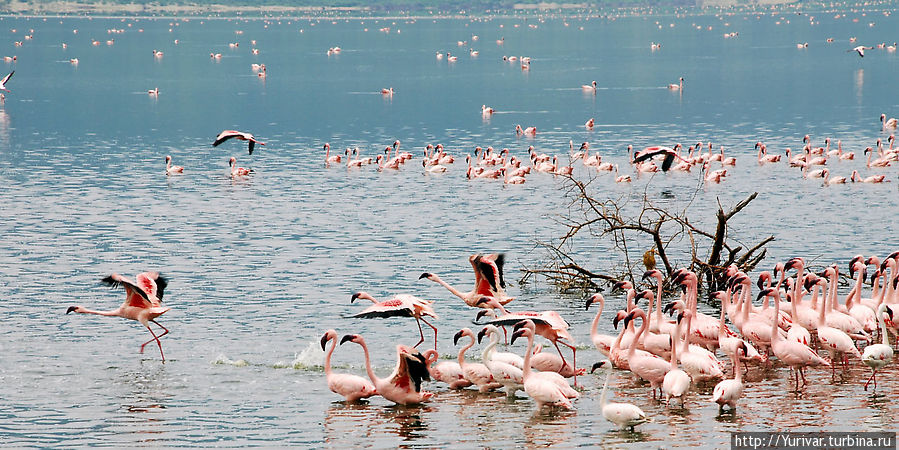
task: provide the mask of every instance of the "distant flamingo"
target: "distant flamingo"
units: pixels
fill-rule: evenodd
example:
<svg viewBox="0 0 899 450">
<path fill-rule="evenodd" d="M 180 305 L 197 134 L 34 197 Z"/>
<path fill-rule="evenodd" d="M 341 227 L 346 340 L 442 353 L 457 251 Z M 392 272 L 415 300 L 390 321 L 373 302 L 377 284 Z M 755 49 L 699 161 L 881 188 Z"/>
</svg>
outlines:
<svg viewBox="0 0 899 450">
<path fill-rule="evenodd" d="M 594 127 L 595 123 L 594 118 L 590 118 L 585 124 L 585 128 L 589 130 L 592 130 Z"/>
<path fill-rule="evenodd" d="M 398 360 L 397 365 L 392 373 L 386 378 L 378 378 L 372 368 L 367 346 L 361 335 L 344 335 L 341 340 L 341 345 L 348 341 L 359 344 L 363 349 L 367 374 L 374 385 L 378 394 L 395 403 L 405 405 L 423 403 L 432 397 L 433 393 L 421 390 L 421 380 L 430 380 L 430 375 L 427 369 L 427 362 L 423 355 L 412 348 L 404 345 L 396 345 Z"/>
<path fill-rule="evenodd" d="M 852 182 L 873 183 L 881 183 L 885 181 L 885 175 L 873 175 L 868 177 L 864 177 L 864 178 L 860 176 L 857 170 L 853 170 L 850 179 Z"/>
<path fill-rule="evenodd" d="M 253 170 L 248 168 L 240 167 L 236 165 L 236 158 L 232 156 L 229 160 L 230 172 L 231 178 L 235 177 L 248 176 L 252 173 Z"/>
<path fill-rule="evenodd" d="M 266 143 L 256 140 L 252 134 L 233 130 L 223 130 L 216 138 L 212 144 L 213 148 L 228 140 L 234 138 L 241 140 L 248 141 L 248 148 L 249 154 L 252 154 L 255 144 L 264 145 Z"/>
<path fill-rule="evenodd" d="M 516 125 L 516 134 L 521 135 L 535 136 L 537 132 L 537 131 L 536 127 L 528 127 L 523 129 L 520 125 Z"/>
<path fill-rule="evenodd" d="M 434 347 L 436 350 L 437 336 L 437 329 L 424 318 L 424 316 L 429 316 L 436 319 L 437 316 L 432 307 L 432 301 L 426 301 L 414 296 L 406 294 L 399 294 L 388 300 L 379 302 L 366 292 L 357 292 L 352 295 L 351 299 L 351 303 L 358 299 L 366 299 L 371 301 L 374 305 L 351 317 L 366 318 L 409 317 L 414 317 L 418 323 L 421 339 L 413 346 L 416 347 L 424 341 L 423 331 L 421 327 L 421 322 L 423 322 L 434 330 L 435 335 L 434 340 Z"/>
<path fill-rule="evenodd" d="M 882 126 L 882 131 L 887 130 L 896 130 L 899 125 L 899 121 L 895 118 L 891 118 L 887 119 L 885 114 L 881 114 L 880 119 Z"/>
<path fill-rule="evenodd" d="M 331 391 L 344 397 L 346 402 L 355 402 L 362 399 L 377 395 L 375 387 L 370 381 L 356 375 L 348 374 L 337 374 L 332 372 L 331 365 L 331 357 L 337 345 L 337 332 L 331 328 L 321 337 L 321 347 L 324 352 L 327 342 L 333 339 L 333 343 L 325 355 L 324 368 L 328 386 Z"/>
<path fill-rule="evenodd" d="M 157 86 L 156 88 L 148 90 L 148 95 L 155 96 L 157 96 L 158 98 L 159 93 L 159 89 Z"/>
<path fill-rule="evenodd" d="M 869 384 L 873 379 L 874 383 L 874 388 L 876 391 L 876 372 L 890 363 L 893 357 L 893 351 L 888 341 L 888 335 L 884 317 L 886 313 L 892 322 L 893 314 L 892 310 L 887 304 L 883 303 L 877 308 L 877 318 L 879 322 L 882 338 L 882 342 L 878 344 L 872 344 L 865 347 L 862 357 L 862 362 L 867 366 L 872 368 L 872 374 L 863 386 L 866 391 Z"/>
<path fill-rule="evenodd" d="M 629 428 L 633 431 L 634 427 L 647 421 L 645 413 L 637 406 L 627 403 L 606 403 L 606 393 L 609 382 L 612 376 L 612 366 L 610 362 L 605 360 L 594 364 L 591 372 L 598 368 L 608 371 L 600 399 L 600 407 L 604 418 L 622 428 Z"/>
<path fill-rule="evenodd" d="M 170 155 L 166 155 L 165 159 L 166 163 L 166 175 L 170 175 L 179 173 L 183 173 L 184 168 L 181 166 L 172 166 L 172 159 Z"/>
<path fill-rule="evenodd" d="M 853 48 L 846 51 L 847 52 L 851 52 L 855 51 L 860 57 L 864 57 L 864 50 L 868 49 L 866 50 L 874 49 L 874 47 L 857 46 Z"/>
<path fill-rule="evenodd" d="M 161 301 L 168 281 L 156 272 L 144 272 L 137 275 L 134 282 L 126 277 L 115 273 L 102 279 L 101 282 L 112 287 L 124 287 L 126 294 L 126 299 L 117 309 L 106 311 L 99 311 L 87 309 L 82 306 L 71 306 L 67 309 L 66 314 L 73 312 L 78 313 L 120 317 L 138 321 L 151 332 L 153 339 L 143 343 L 140 347 L 139 353 L 143 353 L 144 347 L 154 341 L 158 344 L 163 364 L 165 360 L 161 344 L 159 339 L 169 333 L 167 329 L 154 320 L 172 308 L 162 306 Z M 157 336 L 149 326 L 150 321 L 165 331 Z"/>
<path fill-rule="evenodd" d="M 563 377 L 553 372 L 536 372 L 531 369 L 531 355 L 534 343 L 534 323 L 526 320 L 523 325 L 515 331 L 511 339 L 512 345 L 518 337 L 525 337 L 528 342 L 524 358 L 523 379 L 523 384 L 525 392 L 536 401 L 538 409 L 548 405 L 560 406 L 569 409 L 574 409 L 569 398 L 576 398 L 580 395 L 569 386 Z"/>
<path fill-rule="evenodd" d="M 594 94 L 597 88 L 597 83 L 594 79 L 589 85 L 582 85 L 581 87 L 583 91 L 594 92 Z"/>
<path fill-rule="evenodd" d="M 325 161 L 326 165 L 332 164 L 336 164 L 341 162 L 341 156 L 339 155 L 330 156 L 330 147 L 329 143 L 324 143 L 323 148 L 326 152 Z"/>
<path fill-rule="evenodd" d="M 679 84 L 669 84 L 668 87 L 669 90 L 683 90 L 684 84 L 684 78 L 680 76 L 679 80 Z"/>
<path fill-rule="evenodd" d="M 482 105 L 482 115 L 485 116 L 490 116 L 495 112 L 494 108 L 486 106 L 487 105 Z"/>
</svg>

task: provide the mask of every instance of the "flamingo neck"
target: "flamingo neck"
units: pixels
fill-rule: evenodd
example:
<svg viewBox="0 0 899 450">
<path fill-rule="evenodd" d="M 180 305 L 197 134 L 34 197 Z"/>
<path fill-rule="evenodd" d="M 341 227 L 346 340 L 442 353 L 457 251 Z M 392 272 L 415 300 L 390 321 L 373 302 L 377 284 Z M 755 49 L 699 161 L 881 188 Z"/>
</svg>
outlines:
<svg viewBox="0 0 899 450">
<path fill-rule="evenodd" d="M 465 363 L 465 357 L 464 359 L 465 352 L 473 346 L 475 342 L 474 338 L 472 336 L 471 341 L 468 345 L 464 346 L 459 350 L 458 355 L 458 361 L 460 365 L 460 366 L 464 367 Z"/>
<path fill-rule="evenodd" d="M 591 339 L 598 334 L 598 326 L 601 314 L 602 314 L 604 307 L 603 303 L 600 303 L 600 307 L 591 324 L 591 329 L 590 331 Z"/>
<path fill-rule="evenodd" d="M 601 394 L 600 403 L 600 408 L 603 409 L 606 405 L 606 397 L 607 387 L 609 383 L 610 379 L 612 375 L 612 370 L 611 366 L 608 370 L 607 376 L 603 386 L 603 389 Z"/>
<path fill-rule="evenodd" d="M 890 347 L 889 346 L 886 324 L 883 315 L 885 311 L 885 307 L 877 307 L 877 318 L 879 322 L 882 338 L 882 345 Z"/>
<path fill-rule="evenodd" d="M 438 276 L 434 274 L 434 281 L 443 286 L 453 294 L 467 302 L 469 297 L 471 297 L 471 293 L 467 294 L 468 295 L 464 294 L 457 289 L 450 285 L 444 281 Z"/>
<path fill-rule="evenodd" d="M 740 357 L 741 349 L 738 348 L 735 352 L 733 360 L 734 369 L 735 373 L 735 379 L 738 383 L 742 383 L 742 374 L 740 362 Z"/>
<path fill-rule="evenodd" d="M 369 351 L 365 342 L 361 340 L 360 345 L 363 350 L 367 374 L 372 382 L 377 386 L 381 380 L 375 374 L 371 365 Z"/>
<path fill-rule="evenodd" d="M 693 314 L 690 314 L 686 320 L 686 332 L 684 336 L 684 341 L 682 345 L 682 353 L 686 354 L 689 350 L 689 348 L 691 337 L 691 329 Z"/>
<path fill-rule="evenodd" d="M 678 370 L 677 357 L 677 345 L 680 339 L 680 325 L 679 323 L 675 325 L 674 334 L 671 339 L 672 339 L 670 359 L 670 370 Z"/>
<path fill-rule="evenodd" d="M 826 300 L 821 306 L 819 311 L 818 320 L 818 328 L 825 326 Z M 815 291 L 813 295 L 813 302 L 817 296 L 817 285 L 814 287 Z"/>
<path fill-rule="evenodd" d="M 331 358 L 334 351 L 337 345 L 337 341 L 336 336 L 333 340 L 331 338 L 332 344 L 327 352 L 325 356 L 324 366 L 324 370 L 326 374 L 326 376 L 330 376 L 332 372 L 331 367 Z"/>
<path fill-rule="evenodd" d="M 656 323 L 660 325 L 663 321 L 662 316 L 661 306 L 662 290 L 663 290 L 662 283 L 663 281 L 661 275 L 656 277 L 658 282 L 657 287 L 656 302 L 655 315 Z"/>
<path fill-rule="evenodd" d="M 523 380 L 529 378 L 532 372 L 531 369 L 531 360 L 532 352 L 534 344 L 534 337 L 533 333 L 528 333 L 527 337 L 528 341 L 527 351 L 525 353 L 523 364 Z"/>
<path fill-rule="evenodd" d="M 84 308 L 80 308 L 74 312 L 88 314 L 92 314 L 104 316 L 112 316 L 121 317 L 121 307 L 113 310 L 104 311 L 92 310 Z"/>
<path fill-rule="evenodd" d="M 780 336 L 778 330 L 778 320 L 772 320 L 772 333 L 771 340 L 772 346 L 775 341 L 779 341 Z M 779 291 L 775 291 L 775 295 L 774 302 L 775 307 L 774 318 L 779 317 L 780 305 L 780 298 Z"/>
</svg>

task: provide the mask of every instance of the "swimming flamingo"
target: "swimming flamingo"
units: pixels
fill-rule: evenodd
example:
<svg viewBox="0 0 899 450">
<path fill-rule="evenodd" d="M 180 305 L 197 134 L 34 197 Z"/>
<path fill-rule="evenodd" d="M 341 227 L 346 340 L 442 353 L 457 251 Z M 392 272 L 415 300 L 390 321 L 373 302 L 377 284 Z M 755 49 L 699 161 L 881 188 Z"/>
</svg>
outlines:
<svg viewBox="0 0 899 450">
<path fill-rule="evenodd" d="M 321 347 L 324 352 L 327 342 L 333 339 L 333 343 L 325 355 L 324 368 L 328 386 L 331 391 L 344 397 L 346 402 L 355 402 L 362 399 L 377 395 L 375 387 L 370 381 L 356 375 L 348 374 L 340 374 L 332 373 L 331 364 L 331 357 L 337 345 L 337 331 L 330 329 L 321 337 Z"/>
<path fill-rule="evenodd" d="M 482 115 L 485 116 L 490 116 L 495 112 L 494 108 L 486 106 L 487 105 L 482 105 Z"/>
<path fill-rule="evenodd" d="M 668 87 L 669 90 L 683 90 L 684 84 L 684 78 L 680 76 L 679 80 L 679 84 L 669 84 Z"/>
<path fill-rule="evenodd" d="M 159 93 L 159 89 L 157 86 L 156 88 L 148 90 L 148 95 L 154 96 L 158 97 Z"/>
<path fill-rule="evenodd" d="M 877 318 L 879 322 L 882 338 L 882 343 L 878 344 L 872 344 L 865 347 L 862 357 L 862 362 L 866 365 L 872 368 L 872 374 L 863 386 L 866 391 L 869 383 L 874 380 L 874 388 L 876 391 L 876 372 L 890 363 L 893 357 L 893 351 L 888 341 L 888 335 L 884 318 L 884 314 L 887 314 L 891 321 L 893 320 L 893 314 L 892 310 L 886 303 L 882 303 L 877 310 Z"/>
<path fill-rule="evenodd" d="M 324 143 L 323 148 L 326 152 L 325 162 L 327 166 L 333 163 L 336 164 L 341 162 L 341 156 L 339 155 L 330 156 L 330 147 L 329 143 Z"/>
<path fill-rule="evenodd" d="M 638 407 L 632 404 L 626 403 L 606 403 L 606 396 L 607 387 L 612 376 L 612 366 L 609 361 L 605 360 L 597 363 L 591 368 L 592 373 L 597 367 L 607 371 L 607 375 L 603 388 L 600 401 L 600 407 L 604 418 L 622 428 L 629 428 L 633 431 L 634 427 L 647 421 L 645 413 Z"/>
<path fill-rule="evenodd" d="M 850 179 L 852 182 L 873 183 L 881 183 L 885 181 L 885 175 L 873 175 L 868 177 L 862 178 L 859 174 L 857 170 L 853 170 Z"/>
<path fill-rule="evenodd" d="M 366 318 L 407 317 L 414 317 L 417 321 L 421 337 L 420 341 L 412 347 L 416 347 L 424 341 L 423 331 L 421 327 L 421 322 L 423 322 L 432 328 L 435 334 L 434 341 L 436 350 L 437 336 L 437 329 L 424 318 L 424 316 L 430 316 L 437 320 L 437 316 L 432 307 L 433 301 L 427 301 L 411 295 L 405 294 L 398 294 L 386 301 L 379 302 L 366 292 L 361 291 L 353 294 L 351 298 L 351 303 L 358 299 L 367 299 L 375 303 L 361 312 L 351 317 Z"/>
<path fill-rule="evenodd" d="M 66 315 L 72 312 L 105 316 L 115 316 L 138 321 L 149 330 L 153 338 L 140 346 L 139 353 L 143 353 L 144 347 L 154 341 L 158 344 L 163 364 L 165 360 L 161 344 L 159 339 L 169 333 L 167 329 L 154 320 L 172 308 L 162 306 L 162 298 L 168 283 L 166 279 L 156 272 L 144 272 L 137 275 L 134 282 L 126 277 L 115 273 L 102 279 L 101 282 L 112 287 L 124 287 L 126 294 L 126 299 L 117 309 L 106 311 L 91 310 L 79 305 L 68 307 Z M 160 327 L 164 332 L 157 336 L 149 326 L 150 321 Z"/>
<path fill-rule="evenodd" d="M 166 175 L 170 175 L 178 173 L 183 173 L 183 166 L 173 166 L 171 160 L 172 160 L 170 155 L 166 155 L 165 159 L 166 163 Z"/>
<path fill-rule="evenodd" d="M 367 374 L 377 390 L 378 394 L 395 403 L 405 405 L 423 403 L 432 397 L 433 393 L 421 390 L 421 380 L 430 380 L 430 375 L 427 369 L 427 359 L 413 348 L 403 345 L 396 345 L 398 361 L 393 373 L 386 378 L 378 378 L 372 369 L 367 346 L 361 335 L 344 335 L 341 340 L 341 345 L 348 341 L 359 344 L 363 349 Z"/>
<path fill-rule="evenodd" d="M 896 130 L 899 125 L 899 121 L 895 118 L 891 118 L 887 119 L 885 114 L 881 114 L 880 119 L 882 123 L 882 131 L 887 130 Z"/>
<path fill-rule="evenodd" d="M 528 127 L 523 129 L 520 125 L 516 125 L 516 134 L 521 135 L 535 136 L 537 132 L 537 131 L 536 127 Z"/>
<path fill-rule="evenodd" d="M 216 138 L 211 146 L 216 147 L 222 143 L 230 139 L 235 138 L 239 140 L 249 141 L 248 150 L 250 155 L 253 152 L 255 144 L 264 145 L 266 143 L 256 140 L 252 134 L 233 130 L 223 130 Z"/>
<path fill-rule="evenodd" d="M 428 370 L 431 376 L 438 381 L 448 384 L 450 389 L 461 389 L 472 385 L 472 383 L 465 378 L 460 365 L 455 361 L 443 361 L 432 367 L 432 364 L 437 361 L 439 355 L 437 351 L 433 349 L 429 349 L 421 353 L 425 356 L 428 366 Z"/>
<path fill-rule="evenodd" d="M 387 96 L 393 96 L 394 92 L 394 90 L 391 86 L 390 88 L 382 88 L 380 91 L 381 94 Z"/>
<path fill-rule="evenodd" d="M 253 171 L 252 169 L 236 166 L 236 158 L 232 156 L 229 160 L 230 172 L 231 177 L 248 176 Z"/>
<path fill-rule="evenodd" d="M 582 85 L 581 87 L 583 91 L 586 91 L 595 93 L 597 88 L 597 83 L 594 79 L 589 85 Z"/>
<path fill-rule="evenodd" d="M 560 406 L 569 409 L 574 409 L 570 399 L 579 397 L 579 394 L 568 385 L 564 378 L 557 373 L 551 372 L 536 372 L 531 369 L 531 361 L 535 330 L 533 322 L 526 320 L 513 334 L 511 341 L 512 345 L 518 337 L 525 337 L 528 342 L 524 358 L 523 379 L 523 384 L 525 392 L 536 401 L 538 408 L 548 405 Z"/>
<path fill-rule="evenodd" d="M 522 176 L 518 175 L 510 176 L 510 174 L 506 168 L 501 168 L 504 176 L 504 184 L 521 184 L 525 183 L 526 179 Z"/>
<path fill-rule="evenodd" d="M 594 118 L 590 118 L 585 124 L 585 128 L 589 130 L 592 130 L 594 127 L 595 123 Z"/>
</svg>

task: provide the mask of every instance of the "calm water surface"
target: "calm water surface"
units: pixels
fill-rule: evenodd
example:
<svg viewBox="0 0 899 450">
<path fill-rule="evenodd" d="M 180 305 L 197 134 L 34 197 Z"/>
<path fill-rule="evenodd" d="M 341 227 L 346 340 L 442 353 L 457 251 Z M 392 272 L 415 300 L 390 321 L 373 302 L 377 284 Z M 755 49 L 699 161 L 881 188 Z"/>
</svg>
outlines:
<svg viewBox="0 0 899 450">
<path fill-rule="evenodd" d="M 561 235 L 558 217 L 570 210 L 562 179 L 534 175 L 522 187 L 466 178 L 460 161 L 441 176 L 424 176 L 416 160 L 396 173 L 323 167 L 322 143 L 338 151 L 354 145 L 371 157 L 396 139 L 416 155 L 428 143 L 441 143 L 460 160 L 477 145 L 504 148 L 523 157 L 528 145 L 566 160 L 568 141 L 587 141 L 608 160 L 626 165 L 626 147 L 714 141 L 739 160 L 722 185 L 702 186 L 697 174 L 644 176 L 620 186 L 608 175 L 597 176 L 589 188 L 599 198 L 649 199 L 679 208 L 692 199 L 691 218 L 708 225 L 719 200 L 726 207 L 757 191 L 760 196 L 735 219 L 731 236 L 749 243 L 774 234 L 764 266 L 800 255 L 818 264 L 845 263 L 856 253 L 885 255 L 898 247 L 893 231 L 897 209 L 895 169 L 865 170 L 861 151 L 882 136 L 878 116 L 899 116 L 894 86 L 898 55 L 875 49 L 859 59 L 848 47 L 897 41 L 895 15 L 845 10 L 845 18 L 829 12 L 631 17 L 611 19 L 381 20 L 201 20 L 6 18 L 0 21 L 3 54 L 18 57 L 5 68 L 16 71 L 0 111 L 0 232 L 0 296 L 4 304 L 0 337 L 0 436 L 4 445 L 33 446 L 443 446 L 458 443 L 487 446 L 727 446 L 731 430 L 895 429 L 896 368 L 885 371 L 876 399 L 860 389 L 867 371 L 857 362 L 840 376 L 814 369 L 803 393 L 789 393 L 788 369 L 752 370 L 738 414 L 720 416 L 709 400 L 712 386 L 698 388 L 683 409 L 664 409 L 629 373 L 616 372 L 614 399 L 636 403 L 653 419 L 633 433 L 617 431 L 598 414 L 601 379 L 586 375 L 575 412 L 536 412 L 532 402 L 426 385 L 438 394 L 422 407 L 393 407 L 381 398 L 362 405 L 344 405 L 326 388 L 317 341 L 327 328 L 363 334 L 371 345 L 377 373 L 386 375 L 395 362 L 393 343 L 417 341 L 411 321 L 346 319 L 365 306 L 348 302 L 353 291 L 365 290 L 377 297 L 409 292 L 436 301 L 441 355 L 456 353 L 449 336 L 470 323 L 474 313 L 442 288 L 417 277 L 428 270 L 467 290 L 472 282 L 466 256 L 479 251 L 505 251 L 510 281 L 547 256 L 534 245 Z M 164 365 L 153 349 L 136 354 L 148 332 L 126 320 L 63 314 L 70 304 L 112 310 L 124 296 L 98 284 L 103 275 L 158 270 L 170 278 Z M 854 162 L 831 163 L 833 175 L 885 173 L 891 184 L 823 187 L 784 165 L 758 167 L 752 147 L 760 139 L 773 151 L 801 147 L 805 133 L 819 146 L 828 135 L 859 156 Z M 517 309 L 556 309 L 571 323 L 585 367 L 601 358 L 588 340 L 592 312 L 584 312 L 582 294 L 561 295 L 545 284 L 512 285 Z M 608 241 L 576 243 L 571 252 L 600 272 L 621 262 Z M 250 157 L 237 141 L 210 148 L 213 137 L 226 127 L 250 131 L 268 144 Z M 361 351 L 352 345 L 334 354 L 338 370 L 362 374 Z M 256 172 L 245 180 L 229 179 L 226 162 L 231 155 Z M 164 155 L 186 167 L 184 176 L 164 176 Z M 531 56 L 530 71 L 502 61 L 504 55 Z M 536 139 L 516 139 L 514 125 L 538 127 Z M 609 294 L 606 313 L 625 304 L 621 294 Z M 682 75 L 687 81 L 683 93 L 663 88 Z M 263 80 L 250 70 L 251 63 L 266 63 L 268 76 Z M 437 51 L 459 54 L 455 64 L 434 58 Z M 497 108 L 492 120 L 481 119 L 482 103 Z M 593 79 L 601 86 L 594 96 L 579 89 Z M 585 180 L 595 177 L 579 166 L 574 177 Z M 387 99 L 376 92 L 387 86 L 397 92 Z M 598 126 L 589 132 L 582 125 L 593 116 Z M 344 49 L 340 56 L 325 55 L 333 45 Z M 612 333 L 610 320 L 601 321 L 601 332 Z M 650 42 L 663 42 L 661 51 L 650 52 Z M 145 94 L 158 86 L 158 99 Z"/>
</svg>

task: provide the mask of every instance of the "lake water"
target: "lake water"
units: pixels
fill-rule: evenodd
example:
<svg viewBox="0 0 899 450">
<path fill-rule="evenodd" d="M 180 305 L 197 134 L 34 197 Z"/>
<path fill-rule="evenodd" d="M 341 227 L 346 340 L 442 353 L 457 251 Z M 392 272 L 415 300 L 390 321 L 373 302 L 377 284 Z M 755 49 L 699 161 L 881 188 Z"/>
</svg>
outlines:
<svg viewBox="0 0 899 450">
<path fill-rule="evenodd" d="M 611 175 L 598 175 L 589 188 L 597 198 L 649 199 L 688 210 L 695 223 L 710 224 L 718 199 L 726 208 L 756 191 L 760 196 L 733 220 L 732 237 L 750 243 L 774 234 L 763 268 L 800 255 L 820 266 L 837 261 L 842 269 L 854 254 L 885 255 L 897 249 L 893 232 L 897 211 L 895 168 L 866 170 L 862 151 L 881 137 L 879 115 L 899 116 L 895 87 L 897 53 L 870 49 L 862 59 L 846 49 L 896 40 L 897 20 L 879 7 L 752 13 L 565 18 L 297 20 L 2 18 L 3 53 L 17 59 L 0 65 L 15 72 L 0 111 L 0 232 L 0 294 L 4 307 L 0 344 L 0 442 L 15 446 L 282 446 L 343 447 L 522 446 L 727 446 L 732 430 L 891 430 L 899 409 L 889 399 L 899 394 L 895 364 L 885 370 L 878 389 L 886 397 L 870 397 L 860 388 L 869 371 L 857 361 L 835 379 L 825 370 L 810 370 L 810 386 L 791 394 L 787 368 L 751 372 L 737 414 L 718 416 L 709 387 L 692 393 L 684 409 L 665 409 L 628 373 L 617 371 L 613 398 L 638 404 L 653 420 L 633 433 L 616 431 L 598 412 L 602 379 L 584 375 L 576 411 L 536 413 L 533 401 L 425 385 L 438 394 L 424 407 L 393 407 L 379 397 L 364 405 L 344 405 L 326 386 L 317 342 L 327 328 L 367 337 L 378 374 L 386 375 L 395 362 L 394 343 L 414 344 L 416 327 L 409 319 L 367 320 L 345 318 L 365 307 L 350 303 L 351 294 L 362 289 L 379 298 L 406 292 L 436 301 L 441 355 L 456 354 L 450 336 L 470 323 L 475 312 L 419 273 L 430 271 L 467 290 L 471 283 L 468 254 L 506 251 L 509 288 L 518 309 L 557 309 L 570 323 L 586 368 L 602 356 L 590 347 L 589 328 L 594 312 L 584 312 L 582 294 L 561 295 L 544 282 L 517 285 L 520 270 L 547 259 L 535 244 L 563 234 L 557 219 L 571 208 L 563 179 L 533 173 L 521 187 L 465 178 L 464 155 L 488 144 L 524 158 L 528 144 L 565 160 L 569 141 L 588 142 L 608 160 L 627 167 L 626 147 L 714 141 L 739 161 L 721 185 L 703 185 L 699 173 L 640 176 L 631 184 L 615 184 Z M 173 309 L 159 319 L 172 333 L 162 339 L 168 361 L 162 365 L 154 348 L 136 353 L 149 334 L 135 322 L 64 313 L 69 305 L 113 310 L 124 297 L 98 283 L 108 273 L 132 274 L 156 269 L 171 279 L 164 300 Z M 891 183 L 823 187 L 784 165 L 758 167 L 752 146 L 761 139 L 772 152 L 801 148 L 806 133 L 817 147 L 829 136 L 857 155 L 856 161 L 828 163 L 834 175 L 884 173 Z M 372 157 L 396 139 L 417 156 L 426 144 L 442 143 L 458 160 L 445 175 L 424 176 L 418 158 L 397 172 L 323 167 L 322 145 L 327 141 L 338 154 L 355 145 Z M 604 273 L 621 261 L 608 241 L 583 239 L 570 250 L 584 265 Z M 218 132 L 230 128 L 252 132 L 266 144 L 249 157 L 242 141 L 209 146 Z M 333 355 L 338 371 L 363 374 L 358 346 L 342 346 Z M 246 179 L 231 180 L 226 162 L 231 155 L 256 172 Z M 182 176 L 165 177 L 164 155 L 187 168 Z M 607 293 L 606 317 L 625 303 L 622 295 Z M 504 55 L 531 56 L 531 70 L 503 61 Z M 536 138 L 516 138 L 514 125 L 537 126 Z M 665 88 L 683 75 L 687 83 L 681 93 Z M 479 114 L 482 103 L 498 110 L 488 121 Z M 588 180 L 596 175 L 577 165 L 574 178 Z M 267 65 L 264 80 L 250 70 L 253 62 Z M 579 89 L 594 79 L 600 87 L 594 96 Z M 435 52 L 458 54 L 459 61 L 436 60 Z M 685 265 L 690 255 L 675 251 L 673 259 Z M 601 331 L 612 334 L 611 320 L 602 320 Z M 597 124 L 592 132 L 582 126 L 592 116 Z M 378 93 L 392 86 L 392 98 Z"/>
</svg>

